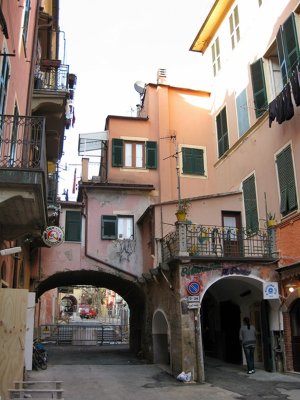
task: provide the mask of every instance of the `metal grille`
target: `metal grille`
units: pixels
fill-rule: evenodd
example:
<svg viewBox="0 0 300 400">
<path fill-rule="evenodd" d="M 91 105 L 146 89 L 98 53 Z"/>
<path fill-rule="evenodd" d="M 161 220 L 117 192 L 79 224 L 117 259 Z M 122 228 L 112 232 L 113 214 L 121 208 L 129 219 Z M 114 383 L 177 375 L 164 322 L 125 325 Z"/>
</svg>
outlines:
<svg viewBox="0 0 300 400">
<path fill-rule="evenodd" d="M 72 345 L 94 345 L 113 344 L 128 343 L 128 327 L 120 325 L 104 325 L 100 324 L 68 325 L 50 324 L 50 325 L 41 325 L 41 340 L 46 341 L 53 342 L 57 344 Z"/>
<path fill-rule="evenodd" d="M 8 115 L 0 115 L 0 168 L 12 168 L 35 169 L 44 169 L 46 165 L 45 138 L 45 123 L 43 117 L 16 116 Z"/>
<path fill-rule="evenodd" d="M 67 91 L 68 87 L 69 65 L 62 65 L 58 67 L 50 67 L 52 66 L 43 67 L 44 70 L 37 72 L 35 78 L 35 89 L 42 89 Z"/>
<path fill-rule="evenodd" d="M 260 230 L 256 232 L 250 232 L 244 228 L 240 229 L 229 227 L 209 226 L 190 224 L 186 224 L 186 250 L 190 256 L 205 257 L 249 258 L 272 258 L 272 244 L 271 237 L 268 230 Z M 179 242 L 179 237 L 176 231 L 169 234 L 163 238 L 163 257 L 164 261 L 173 257 L 178 256 Z"/>
</svg>

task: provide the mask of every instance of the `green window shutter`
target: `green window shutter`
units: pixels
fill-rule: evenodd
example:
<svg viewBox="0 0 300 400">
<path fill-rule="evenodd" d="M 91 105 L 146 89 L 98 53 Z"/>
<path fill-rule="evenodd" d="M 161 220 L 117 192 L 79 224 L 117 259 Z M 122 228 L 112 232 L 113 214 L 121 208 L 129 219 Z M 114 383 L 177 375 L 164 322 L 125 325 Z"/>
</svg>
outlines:
<svg viewBox="0 0 300 400">
<path fill-rule="evenodd" d="M 254 101 L 256 117 L 260 117 L 266 110 L 268 106 L 267 94 L 266 89 L 265 79 L 263 67 L 263 61 L 261 58 L 250 66 L 252 83 Z"/>
<path fill-rule="evenodd" d="M 287 74 L 289 78 L 292 72 L 292 71 L 296 66 L 299 60 L 299 51 L 298 38 L 296 26 L 295 17 L 293 13 L 292 13 L 283 25 L 282 28 L 282 35 L 284 46 L 284 51 L 286 60 L 287 70 Z"/>
<path fill-rule="evenodd" d="M 243 186 L 244 204 L 246 220 L 246 229 L 252 232 L 256 232 L 259 228 L 258 214 L 257 209 L 256 193 L 255 182 L 255 177 L 256 176 L 252 175 L 243 182 Z"/>
<path fill-rule="evenodd" d="M 146 168 L 152 169 L 156 169 L 157 167 L 157 142 L 149 141 L 147 142 L 146 143 Z"/>
<path fill-rule="evenodd" d="M 202 149 L 186 148 L 182 147 L 182 155 L 183 173 L 186 174 L 200 175 L 204 175 L 204 152 Z"/>
<path fill-rule="evenodd" d="M 109 216 L 103 215 L 101 218 L 101 238 L 104 239 L 117 239 L 117 217 L 115 216 Z"/>
<path fill-rule="evenodd" d="M 239 137 L 241 137 L 249 128 L 249 116 L 248 111 L 247 100 L 246 89 L 244 89 L 236 99 L 236 104 L 238 120 Z"/>
<path fill-rule="evenodd" d="M 284 85 L 287 83 L 287 69 L 285 57 L 284 52 L 284 48 L 282 36 L 282 32 L 281 28 L 280 28 L 276 36 L 277 50 L 278 57 L 280 68 L 282 80 Z"/>
<path fill-rule="evenodd" d="M 226 107 L 224 107 L 222 111 L 218 114 L 216 118 L 217 128 L 218 148 L 219 156 L 220 157 L 227 151 L 229 147 L 228 134 L 227 122 L 226 113 Z"/>
<path fill-rule="evenodd" d="M 296 209 L 297 207 L 297 198 L 295 182 L 294 171 L 291 151 L 291 147 L 289 146 L 279 154 L 276 159 L 278 175 L 280 192 L 281 199 L 280 206 L 280 211 L 283 216 Z"/>
<path fill-rule="evenodd" d="M 65 240 L 68 241 L 75 241 L 80 242 L 81 240 L 81 212 L 77 211 L 66 211 L 65 233 Z"/>
<path fill-rule="evenodd" d="M 123 165 L 123 140 L 121 139 L 112 139 L 112 166 L 115 167 L 122 167 Z"/>
</svg>

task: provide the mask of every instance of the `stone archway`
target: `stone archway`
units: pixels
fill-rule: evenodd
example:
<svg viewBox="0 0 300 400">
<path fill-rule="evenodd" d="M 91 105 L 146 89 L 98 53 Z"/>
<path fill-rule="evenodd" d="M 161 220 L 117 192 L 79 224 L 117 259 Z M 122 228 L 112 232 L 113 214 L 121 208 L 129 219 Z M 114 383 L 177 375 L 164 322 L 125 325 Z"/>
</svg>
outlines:
<svg viewBox="0 0 300 400">
<path fill-rule="evenodd" d="M 129 346 L 131 351 L 138 353 L 141 349 L 145 300 L 144 292 L 135 281 L 101 271 L 85 270 L 58 272 L 52 275 L 40 282 L 36 289 L 36 301 L 45 292 L 52 289 L 63 286 L 84 285 L 92 285 L 98 287 L 102 287 L 113 290 L 121 296 L 127 303 L 130 311 L 130 331 Z"/>
<path fill-rule="evenodd" d="M 154 363 L 165 364 L 169 365 L 170 363 L 169 332 L 169 328 L 167 319 L 165 315 L 161 310 L 157 310 L 154 314 L 152 324 L 153 349 L 153 359 Z"/>
</svg>

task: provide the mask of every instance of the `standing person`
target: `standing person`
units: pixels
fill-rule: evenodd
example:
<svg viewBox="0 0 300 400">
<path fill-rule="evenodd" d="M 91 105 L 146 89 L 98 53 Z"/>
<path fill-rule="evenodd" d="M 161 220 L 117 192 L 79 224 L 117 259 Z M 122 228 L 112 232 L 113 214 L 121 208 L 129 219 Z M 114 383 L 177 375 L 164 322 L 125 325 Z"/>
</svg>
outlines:
<svg viewBox="0 0 300 400">
<path fill-rule="evenodd" d="M 250 324 L 250 320 L 248 317 L 244 317 L 243 320 L 244 325 L 240 327 L 239 337 L 245 354 L 248 370 L 248 374 L 251 374 L 255 372 L 254 367 L 254 354 L 256 342 L 256 331 L 254 326 Z"/>
</svg>

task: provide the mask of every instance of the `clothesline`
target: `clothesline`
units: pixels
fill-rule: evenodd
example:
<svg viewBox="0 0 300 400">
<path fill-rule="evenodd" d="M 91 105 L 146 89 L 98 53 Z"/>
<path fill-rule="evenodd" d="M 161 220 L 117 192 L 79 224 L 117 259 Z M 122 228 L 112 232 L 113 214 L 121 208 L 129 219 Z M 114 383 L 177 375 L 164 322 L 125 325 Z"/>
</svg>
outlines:
<svg viewBox="0 0 300 400">
<path fill-rule="evenodd" d="M 292 100 L 291 92 L 292 92 L 295 104 L 298 106 L 300 105 L 300 76 L 299 63 L 292 73 L 289 81 L 284 87 L 280 94 L 270 103 L 268 107 L 269 113 L 269 127 L 271 127 L 272 123 L 275 119 L 280 124 L 285 121 L 290 120 L 294 115 L 294 106 Z"/>
</svg>

